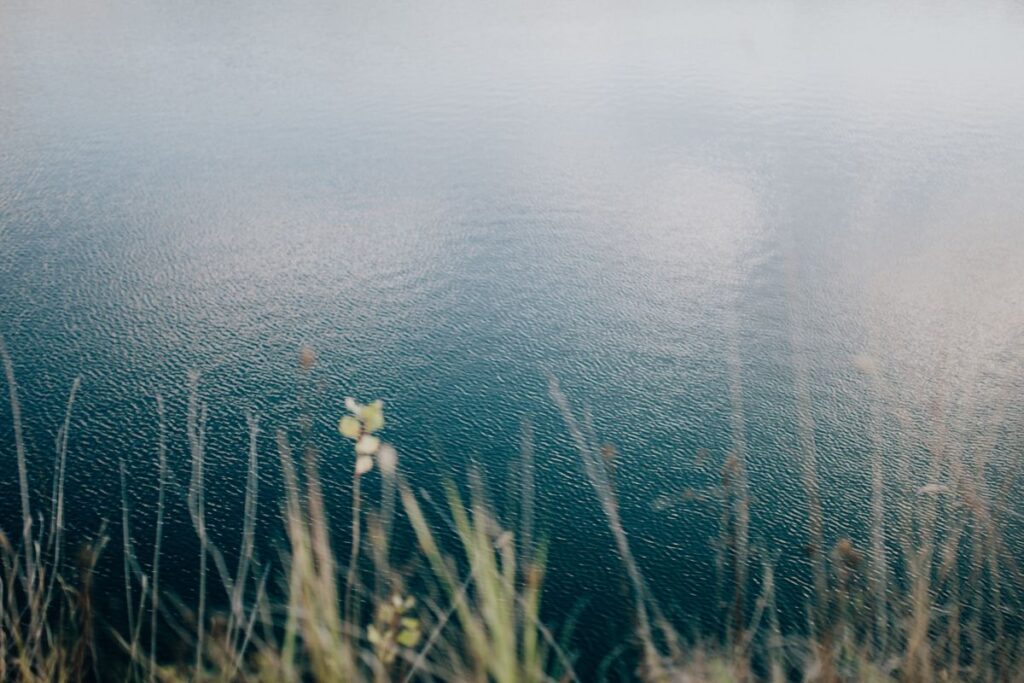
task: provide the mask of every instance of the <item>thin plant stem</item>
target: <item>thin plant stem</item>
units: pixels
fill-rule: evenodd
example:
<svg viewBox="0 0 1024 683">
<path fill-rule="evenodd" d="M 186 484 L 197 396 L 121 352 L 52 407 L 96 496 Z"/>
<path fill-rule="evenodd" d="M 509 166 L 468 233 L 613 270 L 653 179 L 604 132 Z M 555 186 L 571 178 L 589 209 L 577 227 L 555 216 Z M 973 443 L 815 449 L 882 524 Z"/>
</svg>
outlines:
<svg viewBox="0 0 1024 683">
<path fill-rule="evenodd" d="M 30 496 L 24 440 L 22 429 L 21 404 L 18 397 L 16 380 L 12 361 L 2 335 L 0 335 L 0 358 L 3 362 L 7 380 L 14 433 L 20 497 L 23 526 L 23 543 L 25 544 L 26 584 L 31 587 L 35 582 L 36 564 L 33 554 L 32 516 L 30 502 Z"/>
<path fill-rule="evenodd" d="M 136 624 L 131 585 L 131 573 L 129 565 L 130 559 L 133 555 L 131 547 L 128 505 L 127 501 L 125 464 L 123 458 L 119 463 L 119 469 L 122 519 L 122 553 L 125 595 L 129 633 L 135 634 L 136 630 Z M 136 641 L 133 637 L 130 643 L 130 659 L 133 670 L 137 659 L 136 648 Z"/>
<path fill-rule="evenodd" d="M 357 616 L 355 612 L 358 608 L 358 597 L 355 590 L 355 586 L 357 578 L 357 568 L 360 550 L 361 538 L 361 475 L 355 471 L 353 481 L 352 504 L 352 517 L 351 546 L 348 570 L 347 568 L 344 607 L 345 621 L 351 624 Z"/>
<path fill-rule="evenodd" d="M 165 492 L 167 477 L 166 426 L 166 418 L 164 405 L 162 397 L 157 393 L 156 400 L 159 433 L 158 442 L 158 479 L 157 512 L 152 568 L 151 614 L 150 633 L 150 660 L 148 670 L 148 676 L 150 683 L 155 683 L 156 677 L 156 670 L 159 594 L 160 562 L 164 520 Z"/>
<path fill-rule="evenodd" d="M 204 472 L 204 438 L 206 415 L 206 407 L 199 405 L 198 394 L 199 373 L 193 371 L 190 375 L 190 387 L 188 407 L 187 427 L 192 463 L 192 476 L 190 482 L 188 495 L 189 507 L 195 529 L 200 540 L 199 585 L 198 605 L 196 619 L 196 631 L 195 676 L 202 679 L 205 630 L 206 581 L 208 546 L 206 527 L 204 488 L 203 478 Z"/>
</svg>

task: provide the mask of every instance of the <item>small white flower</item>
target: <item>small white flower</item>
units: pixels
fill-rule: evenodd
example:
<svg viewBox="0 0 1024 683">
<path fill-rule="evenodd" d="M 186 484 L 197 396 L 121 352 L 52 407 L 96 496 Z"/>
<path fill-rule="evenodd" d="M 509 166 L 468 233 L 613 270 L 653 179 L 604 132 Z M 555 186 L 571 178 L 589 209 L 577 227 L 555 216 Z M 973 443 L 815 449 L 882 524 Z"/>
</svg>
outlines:
<svg viewBox="0 0 1024 683">
<path fill-rule="evenodd" d="M 361 455 L 356 460 L 355 470 L 357 475 L 361 475 L 367 473 L 373 468 L 374 462 L 372 457 L 368 455 Z"/>
<path fill-rule="evenodd" d="M 377 452 L 381 443 L 379 438 L 365 433 L 357 442 L 355 446 L 355 450 L 358 455 L 370 456 Z"/>
<path fill-rule="evenodd" d="M 379 449 L 376 456 L 382 472 L 386 475 L 392 475 L 396 471 L 398 455 L 394 447 L 388 444 L 382 444 Z"/>
</svg>

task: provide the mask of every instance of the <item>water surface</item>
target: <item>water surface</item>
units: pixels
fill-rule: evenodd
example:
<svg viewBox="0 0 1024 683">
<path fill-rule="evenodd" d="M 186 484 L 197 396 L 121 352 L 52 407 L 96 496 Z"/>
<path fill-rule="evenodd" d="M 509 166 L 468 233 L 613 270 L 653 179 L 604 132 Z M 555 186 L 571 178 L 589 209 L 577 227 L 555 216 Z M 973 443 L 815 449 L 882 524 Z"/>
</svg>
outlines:
<svg viewBox="0 0 1024 683">
<path fill-rule="evenodd" d="M 350 464 L 332 430 L 345 395 L 382 399 L 407 472 L 427 489 L 479 465 L 501 500 L 518 457 L 523 421 L 534 425 L 540 519 L 552 542 L 553 611 L 584 597 L 591 648 L 598 652 L 627 633 L 618 557 L 546 388 L 549 372 L 617 450 L 616 479 L 636 551 L 661 597 L 685 620 L 715 621 L 711 545 L 718 508 L 684 499 L 684 490 L 714 491 L 722 464 L 737 442 L 733 416 L 741 412 L 754 502 L 754 542 L 775 552 L 783 582 L 796 596 L 806 590 L 797 387 L 809 390 L 830 537 L 864 537 L 872 409 L 879 406 L 891 472 L 941 423 L 967 451 L 993 439 L 992 478 L 1008 470 L 1020 442 L 1024 284 L 1024 13 L 1015 2 L 829 3 L 513 3 L 193 3 L 7 1 L 0 8 L 0 324 L 18 371 L 37 488 L 45 491 L 53 440 L 73 377 L 83 377 L 71 441 L 69 508 L 80 533 L 119 517 L 118 462 L 125 461 L 139 534 L 152 530 L 157 393 L 167 398 L 173 468 L 187 478 L 184 409 L 187 370 L 198 369 L 209 410 L 212 512 L 224 530 L 236 527 L 244 471 L 246 411 L 261 418 L 265 486 L 276 491 L 272 430 L 295 427 L 301 410 L 315 415 L 327 455 L 324 471 L 343 520 Z M 0 485 L 4 521 L 17 514 L 9 408 L 0 421 L 6 475 Z M 169 550 L 191 568 L 191 534 L 182 520 Z M 297 371 L 298 348 L 314 347 L 319 364 L 310 378 Z M 277 511 L 267 504 L 263 522 L 272 530 Z"/>
</svg>

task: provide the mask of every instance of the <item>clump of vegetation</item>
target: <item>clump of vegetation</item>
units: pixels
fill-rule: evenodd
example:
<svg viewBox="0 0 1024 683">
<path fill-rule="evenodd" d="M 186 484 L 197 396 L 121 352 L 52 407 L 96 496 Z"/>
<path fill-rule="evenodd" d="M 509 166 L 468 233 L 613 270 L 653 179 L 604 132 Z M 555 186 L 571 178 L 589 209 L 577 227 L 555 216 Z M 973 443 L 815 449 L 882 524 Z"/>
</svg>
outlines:
<svg viewBox="0 0 1024 683">
<path fill-rule="evenodd" d="M 112 633 L 120 652 L 98 654 L 91 598 L 93 569 L 109 539 L 105 527 L 81 550 L 76 570 L 63 560 L 63 492 L 68 428 L 78 381 L 73 386 L 55 468 L 52 523 L 45 534 L 34 530 L 17 386 L 9 356 L 1 345 L 16 428 L 16 450 L 24 523 L 20 544 L 0 533 L 4 574 L 0 589 L 0 679 L 25 682 L 103 680 L 150 681 L 501 681 L 576 680 L 570 659 L 539 618 L 544 570 L 543 553 L 518 542 L 493 516 L 481 480 L 474 476 L 469 502 L 450 486 L 444 521 L 432 519 L 399 469 L 397 451 L 378 436 L 385 423 L 381 400 L 364 405 L 347 398 L 338 431 L 351 444 L 353 484 L 351 550 L 347 566 L 339 570 L 323 494 L 318 450 L 307 443 L 298 456 L 287 434 L 278 431 L 276 440 L 286 491 L 282 517 L 288 546 L 282 567 L 261 566 L 255 555 L 259 463 L 257 419 L 249 417 L 249 456 L 242 530 L 236 567 L 229 567 L 223 552 L 211 541 L 207 528 L 205 470 L 206 408 L 199 399 L 198 374 L 191 374 L 187 426 L 192 468 L 185 501 L 200 545 L 197 605 L 187 606 L 160 591 L 160 558 L 168 474 L 163 403 L 157 402 L 160 424 L 158 513 L 153 555 L 146 570 L 135 553 L 126 496 L 122 495 L 122 531 L 127 630 Z M 423 571 L 397 570 L 391 563 L 394 524 L 399 514 L 417 542 Z M 158 643 L 166 631 L 188 643 L 192 656 L 162 661 Z M 376 468 L 380 472 L 381 496 L 373 506 L 363 500 L 360 482 Z M 227 611 L 210 610 L 207 575 L 218 578 L 228 601 Z M 439 523 L 451 525 L 457 545 L 447 551 L 435 531 Z M 267 584 L 280 572 L 284 596 L 273 595 Z M 305 371 L 313 365 L 305 351 L 300 362 Z M 122 494 L 126 485 L 122 464 Z"/>
<path fill-rule="evenodd" d="M 441 506 L 405 479 L 396 450 L 384 440 L 385 404 L 347 399 L 337 427 L 343 440 L 329 448 L 351 452 L 352 516 L 347 563 L 339 563 L 323 492 L 319 452 L 305 431 L 300 447 L 283 430 L 276 433 L 276 448 L 285 485 L 282 520 L 287 546 L 280 563 L 265 564 L 256 557 L 260 424 L 251 416 L 243 521 L 234 567 L 208 535 L 206 507 L 206 408 L 199 398 L 199 376 L 192 374 L 187 426 L 191 465 L 186 503 L 199 543 L 197 600 L 190 606 L 161 589 L 161 544 L 169 482 L 163 402 L 156 401 L 161 428 L 157 456 L 158 497 L 152 557 L 138 557 L 128 507 L 122 496 L 121 542 L 127 626 L 115 629 L 96 616 L 91 597 L 95 567 L 109 541 L 106 526 L 69 558 L 64 537 L 64 484 L 70 423 L 79 382 L 73 383 L 59 436 L 47 516 L 32 499 L 13 363 L 0 342 L 13 419 L 22 522 L 20 539 L 0 532 L 0 681 L 247 681 L 322 682 L 449 681 L 513 683 L 578 680 L 572 651 L 540 620 L 546 565 L 545 545 L 534 541 L 532 452 L 527 425 L 523 461 L 520 527 L 500 523 L 481 477 L 471 470 L 462 489 L 449 484 Z M 882 441 L 876 437 L 872 466 L 872 527 L 866 539 L 827 539 L 818 487 L 813 425 L 807 400 L 801 401 L 802 478 L 807 496 L 808 571 L 814 591 L 807 607 L 806 629 L 783 633 L 773 559 L 752 540 L 741 390 L 733 384 L 734 445 L 722 465 L 720 485 L 713 494 L 684 496 L 720 506 L 717 564 L 724 629 L 684 636 L 666 616 L 634 555 L 609 466 L 616 452 L 598 439 L 588 415 L 575 409 L 552 377 L 549 394 L 566 425 L 607 522 L 632 593 L 635 663 L 626 676 L 648 682 L 703 681 L 971 681 L 1024 680 L 1024 645 L 1005 617 L 1024 594 L 1024 581 L 999 531 L 1000 500 L 985 498 L 984 467 L 971 471 L 962 456 L 935 443 L 925 484 L 899 471 L 910 504 L 887 500 Z M 414 561 L 394 566 L 399 535 L 414 539 Z M 159 645 L 170 636 L 187 644 L 185 655 L 169 656 Z M 212 609 L 207 579 L 216 580 L 227 607 Z M 118 652 L 98 652 L 98 630 L 113 638 Z M 363 496 L 363 477 L 380 477 L 373 496 Z M 316 356 L 304 349 L 299 364 L 310 372 Z M 610 666 L 589 667 L 606 677 Z M 122 493 L 128 485 L 122 465 Z"/>
</svg>

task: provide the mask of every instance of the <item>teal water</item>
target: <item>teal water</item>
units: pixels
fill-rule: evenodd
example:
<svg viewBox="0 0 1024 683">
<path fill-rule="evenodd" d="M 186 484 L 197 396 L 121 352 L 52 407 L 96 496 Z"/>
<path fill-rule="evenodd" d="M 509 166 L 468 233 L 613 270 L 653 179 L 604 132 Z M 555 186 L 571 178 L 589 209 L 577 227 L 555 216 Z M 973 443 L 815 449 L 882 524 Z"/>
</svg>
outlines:
<svg viewBox="0 0 1024 683">
<path fill-rule="evenodd" d="M 733 416 L 741 411 L 754 500 L 752 537 L 776 556 L 781 579 L 795 601 L 807 588 L 796 386 L 810 391 L 829 537 L 865 538 L 872 409 L 879 407 L 892 480 L 902 458 L 916 464 L 921 437 L 942 427 L 969 451 L 992 437 L 991 480 L 1011 471 L 1020 446 L 1024 274 L 1024 11 L 1014 2 L 805 3 L 480 4 L 224 3 L 8 2 L 0 6 L 0 325 L 18 372 L 37 489 L 45 493 L 53 441 L 73 377 L 83 377 L 71 435 L 68 496 L 72 528 L 83 533 L 119 516 L 118 463 L 125 460 L 140 535 L 153 521 L 157 393 L 168 399 L 172 468 L 187 479 L 184 409 L 187 370 L 198 369 L 209 410 L 211 513 L 225 531 L 236 526 L 244 480 L 246 411 L 262 420 L 265 487 L 276 491 L 272 430 L 295 427 L 303 409 L 316 417 L 338 519 L 345 518 L 350 463 L 332 430 L 345 395 L 383 399 L 405 471 L 428 490 L 478 464 L 501 499 L 518 457 L 523 420 L 534 425 L 539 515 L 552 544 L 551 601 L 555 613 L 584 598 L 591 650 L 605 650 L 629 632 L 619 559 L 546 386 L 550 372 L 578 407 L 589 406 L 599 437 L 617 447 L 616 479 L 635 550 L 656 591 L 682 620 L 713 623 L 715 505 L 685 500 L 684 491 L 712 492 L 735 441 Z M 0 509 L 5 529 L 17 515 L 10 408 L 0 411 Z M 171 532 L 170 562 L 193 567 L 191 534 L 184 519 Z M 319 355 L 311 378 L 298 372 L 298 349 L 307 344 Z M 262 521 L 271 530 L 278 511 L 267 504 Z M 934 483 L 915 465 L 913 486 Z"/>
</svg>

